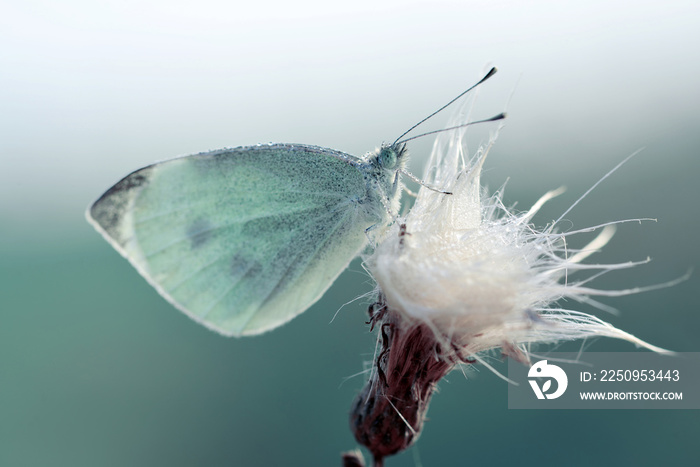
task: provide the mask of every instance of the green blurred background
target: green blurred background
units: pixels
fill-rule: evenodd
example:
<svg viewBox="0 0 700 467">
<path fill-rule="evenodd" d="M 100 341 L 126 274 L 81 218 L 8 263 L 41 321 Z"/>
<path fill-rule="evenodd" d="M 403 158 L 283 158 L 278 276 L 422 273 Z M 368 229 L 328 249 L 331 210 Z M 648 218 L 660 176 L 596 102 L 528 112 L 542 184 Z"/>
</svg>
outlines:
<svg viewBox="0 0 700 467">
<path fill-rule="evenodd" d="M 365 377 L 356 375 L 375 349 L 365 323 L 366 300 L 339 307 L 373 287 L 356 260 L 320 302 L 285 327 L 255 338 L 227 339 L 206 330 L 172 308 L 83 220 L 86 205 L 127 172 L 160 159 L 211 149 L 272 141 L 317 144 L 359 155 L 396 136 L 474 82 L 490 62 L 502 70 L 481 90 L 474 117 L 486 117 L 501 111 L 511 95 L 509 120 L 486 164 L 485 181 L 494 189 L 509 179 L 505 201 L 525 210 L 544 192 L 564 184 L 569 189 L 536 219 L 540 226 L 555 218 L 604 174 L 637 148 L 646 147 L 567 216 L 574 228 L 625 218 L 655 217 L 658 223 L 625 224 L 596 262 L 652 259 L 651 264 L 601 277 L 595 285 L 608 289 L 658 283 L 678 278 L 698 263 L 699 142 L 700 10 L 696 2 L 433 2 L 389 1 L 257 3 L 157 1 L 66 1 L 10 0 L 3 3 L 0 22 L 0 466 L 339 466 L 339 453 L 357 446 L 348 428 L 347 412 Z M 442 382 L 418 446 L 388 461 L 387 466 L 518 465 L 697 465 L 700 413 L 693 411 L 508 411 L 506 383 L 482 369 L 465 376 L 455 372 Z M 680 351 L 699 351 L 700 317 L 695 293 L 700 285 L 697 270 L 689 280 L 672 288 L 604 301 L 620 310 L 619 316 L 595 314 L 656 345 Z M 411 144 L 413 172 L 420 173 L 432 141 Z M 633 350 L 630 344 L 601 340 L 585 343 L 591 351 Z M 487 138 L 488 127 L 472 132 L 472 150 Z M 426 130 L 444 126 L 444 117 L 428 124 Z M 578 342 L 557 349 L 579 349 Z"/>
</svg>

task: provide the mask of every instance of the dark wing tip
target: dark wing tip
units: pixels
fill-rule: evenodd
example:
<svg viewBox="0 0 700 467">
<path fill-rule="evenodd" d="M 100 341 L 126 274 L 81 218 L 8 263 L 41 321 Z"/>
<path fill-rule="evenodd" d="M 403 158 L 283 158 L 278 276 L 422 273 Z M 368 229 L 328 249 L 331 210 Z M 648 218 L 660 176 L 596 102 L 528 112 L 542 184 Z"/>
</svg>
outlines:
<svg viewBox="0 0 700 467">
<path fill-rule="evenodd" d="M 126 239 L 123 236 L 122 224 L 129 209 L 131 209 L 132 203 L 138 193 L 148 182 L 150 178 L 151 167 L 150 166 L 131 173 L 125 177 L 109 189 L 96 201 L 89 207 L 87 213 L 88 219 L 118 244 L 123 245 Z"/>
</svg>

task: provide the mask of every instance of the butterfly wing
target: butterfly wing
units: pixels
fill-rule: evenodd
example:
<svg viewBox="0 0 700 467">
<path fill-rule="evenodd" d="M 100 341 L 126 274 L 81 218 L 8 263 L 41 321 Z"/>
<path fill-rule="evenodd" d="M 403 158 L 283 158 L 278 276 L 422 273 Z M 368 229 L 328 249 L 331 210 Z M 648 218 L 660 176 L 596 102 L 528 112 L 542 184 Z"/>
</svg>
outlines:
<svg viewBox="0 0 700 467">
<path fill-rule="evenodd" d="M 195 320 L 223 334 L 236 336 L 258 334 L 281 325 L 303 311 L 320 298 L 334 280 L 366 244 L 365 229 L 377 221 L 369 217 L 358 201 L 366 198 L 366 182 L 353 156 L 318 147 L 280 144 L 214 151 L 175 159 L 143 168 L 127 176 L 109 190 L 88 209 L 87 218 L 119 252 L 170 302 Z"/>
</svg>

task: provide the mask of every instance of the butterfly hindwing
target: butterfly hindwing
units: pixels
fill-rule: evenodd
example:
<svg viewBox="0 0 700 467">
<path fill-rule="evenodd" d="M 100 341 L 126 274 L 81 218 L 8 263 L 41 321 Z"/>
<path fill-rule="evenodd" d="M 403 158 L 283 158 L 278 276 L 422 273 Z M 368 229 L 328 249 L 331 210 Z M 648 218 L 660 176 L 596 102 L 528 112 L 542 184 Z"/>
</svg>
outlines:
<svg viewBox="0 0 700 467">
<path fill-rule="evenodd" d="M 270 145 L 223 150 L 179 158 L 150 166 L 130 174 L 105 193 L 89 210 L 88 216 L 103 234 L 163 296 L 194 319 L 226 335 L 257 334 L 281 325 L 303 311 L 318 299 L 366 243 L 365 229 L 376 222 L 360 205 L 366 197 L 366 181 L 354 157 L 327 149 L 300 145 Z"/>
</svg>

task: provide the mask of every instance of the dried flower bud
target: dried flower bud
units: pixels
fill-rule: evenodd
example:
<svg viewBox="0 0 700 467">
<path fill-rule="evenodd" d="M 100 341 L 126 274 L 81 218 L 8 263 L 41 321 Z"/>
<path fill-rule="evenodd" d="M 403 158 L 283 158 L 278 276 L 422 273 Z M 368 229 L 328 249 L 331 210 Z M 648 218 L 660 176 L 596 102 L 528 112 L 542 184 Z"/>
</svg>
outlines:
<svg viewBox="0 0 700 467">
<path fill-rule="evenodd" d="M 370 308 L 370 322 L 378 327 L 381 337 L 381 349 L 376 358 L 370 380 L 355 401 L 351 415 L 351 427 L 357 440 L 371 451 L 375 459 L 375 464 L 383 458 L 408 448 L 418 437 L 422 428 L 430 399 L 437 382 L 453 368 L 455 363 L 451 351 L 444 355 L 430 328 L 421 323 L 407 323 L 405 318 L 386 307 L 384 297 L 380 295 L 380 300 Z"/>
<path fill-rule="evenodd" d="M 528 344 L 599 336 L 615 337 L 655 351 L 665 352 L 591 315 L 557 306 L 562 298 L 584 303 L 591 296 L 619 296 L 670 285 L 678 281 L 649 287 L 614 291 L 589 288 L 586 283 L 605 272 L 632 267 L 647 261 L 616 264 L 582 264 L 583 260 L 603 247 L 614 234 L 614 223 L 562 233 L 557 231 L 557 224 L 587 193 L 578 200 L 556 221 L 544 229 L 537 229 L 530 221 L 546 201 L 560 194 L 563 190 L 549 191 L 526 212 L 517 214 L 504 206 L 499 191 L 488 197 L 480 184 L 481 169 L 491 144 L 470 160 L 465 155 L 463 130 L 439 136 L 428 164 L 426 184 L 453 194 L 449 195 L 422 187 L 413 207 L 405 219 L 398 219 L 365 264 L 379 286 L 379 300 L 371 309 L 371 325 L 377 328 L 381 351 L 377 354 L 369 381 L 354 403 L 351 415 L 351 425 L 357 440 L 373 453 L 376 465 L 382 465 L 383 458 L 408 448 L 420 434 L 430 398 L 437 382 L 459 363 L 484 362 L 478 354 L 497 348 L 504 354 L 524 363 L 529 361 Z M 567 248 L 566 237 L 600 229 L 600 233 L 581 250 Z M 592 271 L 591 277 L 575 280 L 575 272 Z"/>
</svg>

